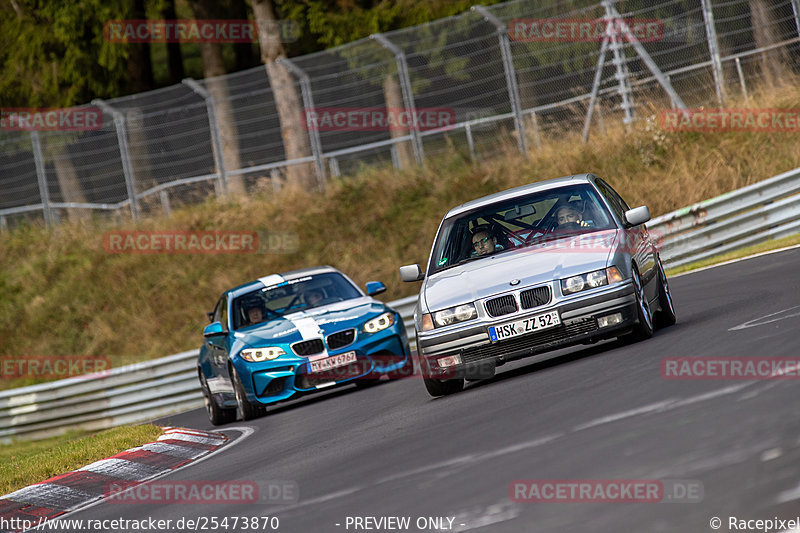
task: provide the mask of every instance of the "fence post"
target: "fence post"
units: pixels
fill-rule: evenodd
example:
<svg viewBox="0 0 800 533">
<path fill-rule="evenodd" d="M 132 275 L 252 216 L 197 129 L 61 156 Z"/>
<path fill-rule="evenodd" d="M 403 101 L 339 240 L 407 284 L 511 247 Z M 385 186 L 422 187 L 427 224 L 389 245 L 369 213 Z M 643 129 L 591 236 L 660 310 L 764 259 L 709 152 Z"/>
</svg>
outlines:
<svg viewBox="0 0 800 533">
<path fill-rule="evenodd" d="M 632 97 L 628 79 L 628 73 L 624 59 L 625 56 L 620 39 L 615 30 L 611 30 L 614 32 L 609 36 L 613 57 L 613 61 L 616 71 L 615 77 L 619 86 L 618 91 L 622 99 L 621 106 L 624 112 L 625 117 L 623 122 L 630 130 L 634 117 Z M 610 22 L 614 17 L 612 10 L 611 0 L 603 0 L 603 5 L 606 12 L 605 20 Z"/>
<path fill-rule="evenodd" d="M 404 53 L 400 48 L 390 41 L 381 33 L 370 35 L 370 38 L 376 41 L 394 55 L 397 65 L 402 95 L 405 107 L 413 113 L 417 113 L 406 58 Z M 412 139 L 412 146 L 417 164 L 424 165 L 424 150 L 418 128 L 415 121 L 411 121 L 409 128 Z"/>
<path fill-rule="evenodd" d="M 130 205 L 131 214 L 134 221 L 138 220 L 139 210 L 137 193 L 136 193 L 129 150 L 128 147 L 126 126 L 124 117 L 121 112 L 100 99 L 93 99 L 92 104 L 96 105 L 113 117 L 118 143 L 123 173 L 126 185 L 126 189 Z"/>
<path fill-rule="evenodd" d="M 467 142 L 470 154 L 470 157 L 473 162 L 476 160 L 476 156 L 474 142 L 471 125 L 468 121 L 465 124 L 465 133 L 467 138 Z"/>
<path fill-rule="evenodd" d="M 160 196 L 161 205 L 164 216 L 169 216 L 171 213 L 171 209 L 168 191 L 166 190 L 161 190 L 159 194 Z"/>
<path fill-rule="evenodd" d="M 7 219 L 4 215 L 0 215 L 0 232 L 5 233 L 7 233 L 9 230 Z"/>
<path fill-rule="evenodd" d="M 794 16 L 794 20 L 798 35 L 800 38 L 800 0 L 791 0 L 792 7 Z"/>
<path fill-rule="evenodd" d="M 587 143 L 589 136 L 589 130 L 598 92 L 605 60 L 605 56 L 607 52 L 609 43 L 609 37 L 607 34 L 603 39 L 593 83 L 590 99 L 587 110 L 582 137 L 583 143 Z"/>
<path fill-rule="evenodd" d="M 278 58 L 276 61 L 282 64 L 299 79 L 301 87 L 301 92 L 304 106 L 306 110 L 313 110 L 315 109 L 309 76 L 299 67 L 290 60 L 286 58 Z M 308 127 L 308 123 L 306 122 L 310 140 L 312 152 L 315 162 L 318 184 L 321 191 L 325 189 L 325 167 L 323 161 L 323 152 L 318 127 Z"/>
<path fill-rule="evenodd" d="M 203 98 L 206 104 L 209 121 L 210 134 L 213 146 L 214 157 L 219 176 L 219 188 L 216 194 L 224 196 L 228 196 L 228 188 L 227 177 L 222 146 L 217 124 L 216 115 L 216 111 L 213 96 L 193 79 L 187 78 L 181 81 L 202 98 Z"/>
<path fill-rule="evenodd" d="M 616 17 L 621 30 L 627 37 L 636 52 L 647 67 L 678 108 L 685 110 L 687 109 L 683 101 L 669 81 L 638 40 L 620 14 L 612 4 L 610 0 L 602 0 L 606 9 L 607 17 Z"/>
<path fill-rule="evenodd" d="M 709 51 L 711 58 L 712 68 L 718 102 L 720 106 L 725 106 L 724 76 L 719 49 L 718 39 L 716 31 L 711 2 L 711 0 L 701 0 Z"/>
<path fill-rule="evenodd" d="M 53 225 L 53 217 L 50 206 L 49 191 L 47 184 L 46 175 L 40 140 L 38 131 L 31 131 L 30 133 L 32 144 L 36 171 L 40 193 L 44 219 L 47 226 Z"/>
<path fill-rule="evenodd" d="M 749 99 L 747 90 L 745 80 L 741 66 L 741 62 L 739 57 L 735 57 L 735 63 L 739 80 L 745 100 L 746 104 L 750 105 L 749 104 Z"/>
<path fill-rule="evenodd" d="M 511 52 L 507 26 L 502 23 L 498 18 L 481 5 L 475 5 L 471 9 L 479 14 L 488 22 L 495 26 L 497 32 L 506 81 L 518 139 L 518 146 L 521 153 L 528 159 L 527 139 L 515 69 Z M 537 147 L 541 147 L 541 141 L 537 129 L 535 138 Z M 533 115 L 534 123 L 537 118 Z"/>
</svg>

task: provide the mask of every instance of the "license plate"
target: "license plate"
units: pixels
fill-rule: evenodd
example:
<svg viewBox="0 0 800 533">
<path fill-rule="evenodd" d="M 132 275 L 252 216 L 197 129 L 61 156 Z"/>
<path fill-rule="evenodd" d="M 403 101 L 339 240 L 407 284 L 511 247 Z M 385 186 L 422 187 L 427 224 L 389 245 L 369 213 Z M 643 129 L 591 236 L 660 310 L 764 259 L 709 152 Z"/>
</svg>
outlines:
<svg viewBox="0 0 800 533">
<path fill-rule="evenodd" d="M 309 362 L 311 370 L 311 372 L 322 372 L 349 364 L 357 360 L 356 352 L 354 351 L 343 353 L 318 360 Z"/>
<path fill-rule="evenodd" d="M 493 342 L 534 332 L 558 326 L 561 322 L 557 311 L 551 311 L 551 312 L 533 316 L 528 318 L 512 322 L 497 326 L 490 326 L 488 330 L 490 338 Z"/>
</svg>

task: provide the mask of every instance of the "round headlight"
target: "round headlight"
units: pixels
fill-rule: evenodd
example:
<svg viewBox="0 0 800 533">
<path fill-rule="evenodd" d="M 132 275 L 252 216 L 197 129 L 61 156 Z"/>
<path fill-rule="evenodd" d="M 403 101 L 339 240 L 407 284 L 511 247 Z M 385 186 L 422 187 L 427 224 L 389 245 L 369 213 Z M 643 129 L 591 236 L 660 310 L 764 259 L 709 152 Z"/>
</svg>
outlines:
<svg viewBox="0 0 800 533">
<path fill-rule="evenodd" d="M 580 276 L 574 276 L 566 279 L 564 286 L 567 293 L 572 293 L 580 291 L 584 288 L 584 282 L 583 277 L 579 275 Z"/>
<path fill-rule="evenodd" d="M 586 282 L 589 287 L 592 288 L 598 287 L 607 284 L 607 279 L 606 274 L 604 270 L 588 273 L 586 277 Z"/>
<path fill-rule="evenodd" d="M 455 307 L 455 318 L 459 321 L 463 321 L 468 320 L 475 317 L 477 313 L 476 312 L 474 305 L 468 304 L 463 305 Z"/>
</svg>

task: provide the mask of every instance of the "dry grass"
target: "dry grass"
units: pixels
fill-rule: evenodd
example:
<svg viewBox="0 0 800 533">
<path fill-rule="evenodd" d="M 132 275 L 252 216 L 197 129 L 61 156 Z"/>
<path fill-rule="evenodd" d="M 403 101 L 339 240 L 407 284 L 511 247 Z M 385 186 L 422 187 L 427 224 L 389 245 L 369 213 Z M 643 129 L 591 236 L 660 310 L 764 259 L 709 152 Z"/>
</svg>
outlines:
<svg viewBox="0 0 800 533">
<path fill-rule="evenodd" d="M 206 314 L 222 290 L 267 274 L 327 263 L 343 270 L 361 284 L 376 278 L 388 284 L 387 301 L 414 293 L 418 286 L 400 283 L 397 266 L 426 260 L 439 219 L 450 208 L 462 202 L 503 189 L 548 178 L 590 171 L 603 176 L 634 205 L 648 204 L 654 216 L 730 191 L 800 166 L 797 136 L 790 133 L 664 133 L 653 120 L 640 120 L 630 134 L 606 116 L 607 132 L 584 146 L 577 135 L 544 139 L 542 150 L 533 149 L 529 162 L 518 155 L 512 140 L 503 147 L 506 154 L 474 165 L 465 156 L 465 148 L 457 145 L 449 157 L 428 161 L 426 168 L 397 173 L 391 169 L 369 169 L 355 177 L 331 182 L 325 195 L 287 188 L 276 196 L 266 194 L 221 204 L 213 201 L 176 211 L 170 217 L 144 220 L 135 229 L 186 230 L 235 230 L 288 232 L 297 236 L 300 246 L 296 252 L 285 254 L 228 255 L 110 255 L 102 246 L 106 223 L 98 221 L 62 225 L 50 231 L 37 227 L 20 228 L 3 237 L 0 252 L 0 335 L 4 340 L 0 355 L 90 355 L 111 357 L 115 364 L 156 357 L 198 346 Z M 755 97 L 752 107 L 800 108 L 800 89 L 788 88 Z M 36 380 L 16 381 L 1 386 L 22 385 Z"/>
</svg>

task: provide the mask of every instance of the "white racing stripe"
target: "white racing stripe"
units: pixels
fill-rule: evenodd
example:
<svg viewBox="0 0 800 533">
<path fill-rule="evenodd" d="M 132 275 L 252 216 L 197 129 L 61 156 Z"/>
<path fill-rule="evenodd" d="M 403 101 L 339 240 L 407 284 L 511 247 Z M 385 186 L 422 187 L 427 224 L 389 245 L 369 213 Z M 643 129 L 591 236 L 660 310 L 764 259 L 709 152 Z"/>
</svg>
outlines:
<svg viewBox="0 0 800 533">
<path fill-rule="evenodd" d="M 281 283 L 285 281 L 283 277 L 277 274 L 273 274 L 268 276 L 257 279 L 261 282 L 266 286 L 264 287 L 269 287 Z"/>
<path fill-rule="evenodd" d="M 288 319 L 296 327 L 304 341 L 321 338 L 323 336 L 323 332 L 314 317 L 301 312 L 293 314 L 284 318 Z M 310 362 L 328 357 L 327 350 L 323 344 L 323 350 L 320 354 L 312 355 L 307 358 Z"/>
</svg>

